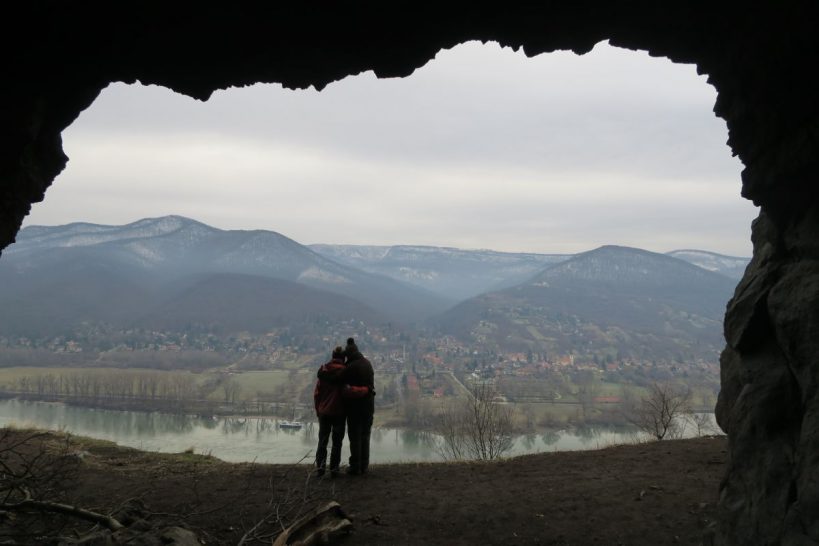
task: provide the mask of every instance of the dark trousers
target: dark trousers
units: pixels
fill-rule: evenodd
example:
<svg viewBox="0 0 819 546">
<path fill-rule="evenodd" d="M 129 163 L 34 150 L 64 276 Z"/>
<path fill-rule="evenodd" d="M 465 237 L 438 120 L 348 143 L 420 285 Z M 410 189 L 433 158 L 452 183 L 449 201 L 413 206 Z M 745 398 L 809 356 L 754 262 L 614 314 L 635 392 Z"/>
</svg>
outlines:
<svg viewBox="0 0 819 546">
<path fill-rule="evenodd" d="M 373 414 L 348 414 L 347 419 L 348 436 L 351 455 L 349 460 L 350 472 L 355 473 L 365 473 L 369 465 L 369 454 L 371 430 L 373 421 Z"/>
<path fill-rule="evenodd" d="M 331 471 L 337 471 L 340 463 L 342 446 L 345 430 L 345 416 L 340 416 L 336 417 L 332 416 L 319 416 L 318 445 L 316 451 L 316 467 L 321 469 L 325 468 L 326 462 L 328 442 L 332 434 L 332 444 L 330 458 L 330 467 Z"/>
</svg>

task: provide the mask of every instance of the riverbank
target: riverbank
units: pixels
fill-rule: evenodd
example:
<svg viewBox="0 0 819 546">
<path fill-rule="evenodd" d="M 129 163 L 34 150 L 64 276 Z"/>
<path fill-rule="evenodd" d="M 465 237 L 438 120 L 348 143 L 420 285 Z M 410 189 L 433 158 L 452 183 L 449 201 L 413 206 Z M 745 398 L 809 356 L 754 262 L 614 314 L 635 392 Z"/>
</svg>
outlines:
<svg viewBox="0 0 819 546">
<path fill-rule="evenodd" d="M 279 513 L 284 526 L 295 519 L 298 513 L 322 501 L 337 500 L 354 521 L 353 535 L 345 543 L 360 545 L 534 544 L 560 546 L 591 544 L 645 546 L 661 544 L 699 544 L 704 531 L 715 518 L 715 505 L 727 455 L 725 438 L 699 438 L 610 447 L 601 450 L 528 455 L 494 463 L 427 463 L 374 465 L 367 476 L 316 479 L 305 465 L 232 464 L 196 454 L 154 454 L 91 439 L 74 438 L 69 449 L 84 455 L 70 489 L 73 503 L 107 512 L 139 499 L 144 506 L 139 514 L 151 523 L 182 524 L 194 530 L 209 544 L 236 544 L 255 523 L 268 519 L 256 532 L 267 535 L 281 528 L 271 514 Z"/>
<path fill-rule="evenodd" d="M 55 403 L 13 400 L 0 400 L 0 427 L 5 425 L 63 431 L 76 435 L 112 441 L 122 445 L 148 451 L 171 453 L 191 448 L 197 453 L 207 453 L 229 462 L 255 462 L 277 464 L 289 464 L 311 454 L 316 447 L 318 427 L 314 421 L 307 421 L 301 430 L 282 429 L 276 419 L 243 416 L 227 417 L 202 417 L 156 412 L 141 412 L 84 408 Z M 640 436 L 633 431 L 606 427 L 584 427 L 586 428 L 552 430 L 515 436 L 508 456 L 553 451 L 592 449 L 640 441 Z M 433 462 L 442 459 L 437 446 L 439 438 L 433 433 L 414 430 L 374 426 L 372 434 L 372 463 Z M 343 457 L 349 456 L 349 446 L 344 442 Z"/>
</svg>

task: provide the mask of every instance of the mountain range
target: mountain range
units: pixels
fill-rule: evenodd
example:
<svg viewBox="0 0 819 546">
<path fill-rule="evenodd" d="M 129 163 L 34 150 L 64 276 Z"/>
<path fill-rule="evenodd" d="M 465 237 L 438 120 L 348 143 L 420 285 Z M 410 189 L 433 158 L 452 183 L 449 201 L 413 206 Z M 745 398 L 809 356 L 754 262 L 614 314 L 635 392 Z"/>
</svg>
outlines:
<svg viewBox="0 0 819 546">
<path fill-rule="evenodd" d="M 569 259 L 570 255 L 501 252 L 486 250 L 464 250 L 455 248 L 405 245 L 393 246 L 368 246 L 316 244 L 309 247 L 316 252 L 341 263 L 408 283 L 453 300 L 458 301 L 489 291 L 513 286 L 528 279 L 549 265 Z"/>
<path fill-rule="evenodd" d="M 376 323 L 389 321 L 406 324 L 424 322 L 440 332 L 499 347 L 559 351 L 578 346 L 602 351 L 629 348 L 634 354 L 653 355 L 670 350 L 710 354 L 720 344 L 723 308 L 748 260 L 696 250 L 683 250 L 662 254 L 624 247 L 608 246 L 576 255 L 517 253 L 421 246 L 302 245 L 273 231 L 220 230 L 181 216 L 143 219 L 120 227 L 80 223 L 52 227 L 26 226 L 0 259 L 0 326 L 3 332 L 23 335 L 60 333 L 81 322 L 101 322 L 120 327 L 184 330 L 193 327 L 220 333 L 258 331 L 320 317 Z"/>
<path fill-rule="evenodd" d="M 235 330 L 246 324 L 244 304 L 248 298 L 247 282 L 257 287 L 257 308 L 264 301 L 270 304 L 267 319 L 303 316 L 307 309 L 368 321 L 385 320 L 414 321 L 444 310 L 450 302 L 414 286 L 337 263 L 284 236 L 270 231 L 223 231 L 186 218 L 171 216 L 142 220 L 123 226 L 104 226 L 82 223 L 51 227 L 32 226 L 21 230 L 17 242 L 6 250 L 0 260 L 0 303 L 8 312 L 0 313 L 0 326 L 7 332 L 30 332 L 39 321 L 44 332 L 64 329 L 68 323 L 84 320 L 110 322 L 118 326 L 146 326 L 171 320 L 171 315 L 196 316 L 205 324 L 220 323 L 226 330 Z M 222 305 L 205 306 L 191 296 L 197 292 L 213 301 L 236 302 L 231 313 Z M 258 328 L 262 330 L 268 325 L 260 321 Z"/>
<path fill-rule="evenodd" d="M 588 353 L 629 355 L 641 359 L 668 358 L 672 356 L 713 359 L 722 347 L 722 319 L 726 304 L 736 283 L 732 279 L 670 256 L 627 247 L 604 246 L 553 265 L 525 282 L 510 288 L 491 292 L 466 300 L 435 319 L 440 332 L 506 349 L 565 354 L 579 348 Z"/>
<path fill-rule="evenodd" d="M 387 246 L 313 244 L 310 248 L 329 259 L 376 274 L 382 275 L 423 288 L 440 296 L 460 301 L 487 292 L 507 288 L 526 281 L 549 266 L 572 259 L 575 254 L 548 254 L 500 252 L 489 250 L 465 250 L 456 248 L 406 245 Z M 675 250 L 666 255 L 688 262 L 704 269 L 724 275 L 738 281 L 749 262 L 748 258 L 727 256 L 700 250 Z"/>
</svg>

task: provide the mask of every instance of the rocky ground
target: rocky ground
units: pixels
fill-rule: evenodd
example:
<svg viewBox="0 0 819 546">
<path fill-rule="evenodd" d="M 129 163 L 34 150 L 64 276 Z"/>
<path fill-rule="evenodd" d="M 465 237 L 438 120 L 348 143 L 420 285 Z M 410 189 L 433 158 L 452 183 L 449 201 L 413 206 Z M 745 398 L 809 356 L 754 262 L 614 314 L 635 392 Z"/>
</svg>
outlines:
<svg viewBox="0 0 819 546">
<path fill-rule="evenodd" d="M 49 435 L 34 441 L 48 445 L 50 456 L 68 454 L 75 462 L 60 500 L 114 516 L 134 530 L 179 526 L 192 530 L 207 544 L 270 544 L 272 538 L 304 512 L 323 501 L 335 499 L 354 522 L 351 535 L 341 543 L 361 545 L 456 545 L 460 544 L 623 545 L 701 544 L 703 534 L 715 517 L 718 488 L 726 463 L 726 439 L 720 438 L 669 441 L 613 447 L 595 451 L 554 453 L 525 456 L 494 463 L 401 464 L 373 466 L 368 476 L 315 477 L 305 465 L 228 464 L 206 456 L 190 454 L 152 454 L 80 437 L 67 443 L 59 435 Z M 47 536 L 76 537 L 86 535 L 93 526 L 67 518 L 28 511 L 0 517 L 0 540 L 15 536 L 18 543 L 48 543 Z M 29 454 L 41 449 L 31 443 Z"/>
</svg>

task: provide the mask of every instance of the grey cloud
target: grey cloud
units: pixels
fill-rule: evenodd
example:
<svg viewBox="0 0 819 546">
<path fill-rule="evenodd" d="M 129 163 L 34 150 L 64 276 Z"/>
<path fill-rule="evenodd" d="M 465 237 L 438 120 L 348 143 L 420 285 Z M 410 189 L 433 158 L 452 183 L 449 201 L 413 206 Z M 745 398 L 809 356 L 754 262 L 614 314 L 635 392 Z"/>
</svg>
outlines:
<svg viewBox="0 0 819 546">
<path fill-rule="evenodd" d="M 76 220 L 119 222 L 166 211 L 189 215 L 222 227 L 274 229 L 304 242 L 459 244 L 520 250 L 579 251 L 604 243 L 634 244 L 657 250 L 699 245 L 712 250 L 745 255 L 751 250 L 746 233 L 755 208 L 738 198 L 740 164 L 725 145 L 725 124 L 711 113 L 715 93 L 692 68 L 601 45 L 584 58 L 563 52 L 529 59 L 494 45 L 468 44 L 444 53 L 407 79 L 378 80 L 370 73 L 329 85 L 322 93 L 259 86 L 216 93 L 206 104 L 156 88 L 114 85 L 64 134 L 71 164 L 26 223 L 53 223 Z M 334 215 L 340 206 L 353 212 L 328 228 L 314 219 Z"/>
<path fill-rule="evenodd" d="M 601 46 L 584 58 L 565 53 L 527 59 L 521 54 L 490 45 L 468 44 L 446 52 L 408 79 L 377 80 L 371 73 L 335 83 L 321 92 L 284 90 L 275 86 L 258 86 L 218 93 L 206 104 L 156 88 L 145 93 L 115 85 L 94 110 L 83 117 L 83 130 L 126 131 L 211 131 L 259 138 L 272 144 L 295 143 L 338 150 L 367 159 L 384 158 L 406 162 L 424 161 L 439 164 L 473 162 L 477 156 L 486 162 L 526 164 L 536 168 L 560 169 L 591 161 L 613 168 L 627 167 L 635 149 L 643 154 L 642 170 L 667 175 L 684 165 L 701 171 L 715 168 L 726 174 L 737 170 L 722 136 L 700 144 L 702 152 L 685 162 L 670 152 L 706 135 L 724 132 L 724 124 L 709 111 L 715 95 L 691 67 L 671 67 L 667 61 Z M 666 75 L 687 72 L 681 83 Z M 648 66 L 661 74 L 645 74 Z M 685 96 L 686 89 L 699 101 Z"/>
</svg>

